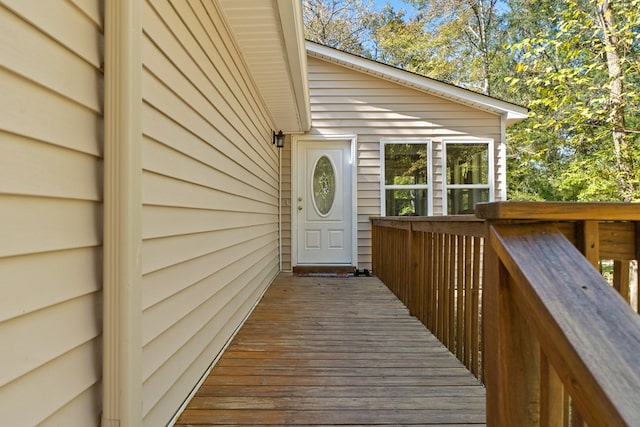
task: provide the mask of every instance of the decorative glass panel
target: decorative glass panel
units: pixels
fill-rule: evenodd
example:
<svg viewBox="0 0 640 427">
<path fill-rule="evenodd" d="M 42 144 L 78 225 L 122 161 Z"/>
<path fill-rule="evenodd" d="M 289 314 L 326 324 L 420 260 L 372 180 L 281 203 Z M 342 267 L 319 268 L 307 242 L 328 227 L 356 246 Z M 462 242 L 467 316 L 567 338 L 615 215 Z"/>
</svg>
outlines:
<svg viewBox="0 0 640 427">
<path fill-rule="evenodd" d="M 427 185 L 427 145 L 423 143 L 421 144 L 386 144 L 384 149 L 385 163 L 385 185 Z"/>
<path fill-rule="evenodd" d="M 321 156 L 318 160 L 315 166 L 313 174 L 313 197 L 315 206 L 320 215 L 324 216 L 328 215 L 332 208 L 334 203 L 336 188 L 336 180 L 335 171 L 331 162 L 327 156 Z"/>
<path fill-rule="evenodd" d="M 455 144 L 448 144 L 446 149 L 447 151 L 447 184 L 461 185 L 468 184 L 489 184 L 488 144 Z"/>
<path fill-rule="evenodd" d="M 428 189 L 387 189 L 385 193 L 386 205 L 386 216 L 426 216 L 428 213 Z"/>
<path fill-rule="evenodd" d="M 448 206 L 448 215 L 473 214 L 476 203 L 489 202 L 489 189 L 485 189 L 479 188 L 475 189 L 469 188 L 456 188 L 447 190 Z"/>
</svg>

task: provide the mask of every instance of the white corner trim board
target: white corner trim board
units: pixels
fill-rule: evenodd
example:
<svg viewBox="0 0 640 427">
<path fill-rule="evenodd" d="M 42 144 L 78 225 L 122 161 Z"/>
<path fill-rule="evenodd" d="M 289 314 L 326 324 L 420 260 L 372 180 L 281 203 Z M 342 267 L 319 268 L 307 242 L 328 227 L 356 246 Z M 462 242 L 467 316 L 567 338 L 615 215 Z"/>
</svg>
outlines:
<svg viewBox="0 0 640 427">
<path fill-rule="evenodd" d="M 105 5 L 105 96 L 104 125 L 105 138 L 104 161 L 105 176 L 104 215 L 103 329 L 103 404 L 102 427 L 116 427 L 139 426 L 142 422 L 142 399 L 141 276 L 140 254 L 141 240 L 141 110 L 142 106 L 141 83 L 142 60 L 140 51 L 142 31 L 140 2 L 107 1 Z"/>
</svg>

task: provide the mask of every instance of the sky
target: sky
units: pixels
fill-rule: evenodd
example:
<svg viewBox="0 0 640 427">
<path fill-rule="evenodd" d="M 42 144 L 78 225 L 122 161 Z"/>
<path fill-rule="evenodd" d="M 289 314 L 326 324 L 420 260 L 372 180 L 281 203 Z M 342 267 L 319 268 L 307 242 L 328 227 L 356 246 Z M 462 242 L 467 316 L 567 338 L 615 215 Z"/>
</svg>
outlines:
<svg viewBox="0 0 640 427">
<path fill-rule="evenodd" d="M 391 4 L 394 10 L 398 10 L 403 9 L 407 11 L 410 16 L 413 9 L 410 5 L 400 0 L 374 0 L 374 6 L 377 11 L 382 10 L 387 3 Z"/>
</svg>

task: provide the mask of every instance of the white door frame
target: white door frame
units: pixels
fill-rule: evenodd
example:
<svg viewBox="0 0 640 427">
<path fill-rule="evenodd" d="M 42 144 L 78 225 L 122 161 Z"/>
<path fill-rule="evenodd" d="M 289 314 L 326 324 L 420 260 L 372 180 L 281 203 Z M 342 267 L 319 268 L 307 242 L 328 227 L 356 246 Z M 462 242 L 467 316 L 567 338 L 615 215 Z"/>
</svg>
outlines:
<svg viewBox="0 0 640 427">
<path fill-rule="evenodd" d="M 350 166 L 352 194 L 351 200 L 346 204 L 351 206 L 351 265 L 357 267 L 358 263 L 357 214 L 357 135 L 292 135 L 291 164 L 291 210 L 291 266 L 298 266 L 298 224 L 297 205 L 296 201 L 298 196 L 298 170 L 299 166 L 297 161 L 298 155 L 298 141 L 350 141 L 350 157 L 349 162 Z"/>
</svg>

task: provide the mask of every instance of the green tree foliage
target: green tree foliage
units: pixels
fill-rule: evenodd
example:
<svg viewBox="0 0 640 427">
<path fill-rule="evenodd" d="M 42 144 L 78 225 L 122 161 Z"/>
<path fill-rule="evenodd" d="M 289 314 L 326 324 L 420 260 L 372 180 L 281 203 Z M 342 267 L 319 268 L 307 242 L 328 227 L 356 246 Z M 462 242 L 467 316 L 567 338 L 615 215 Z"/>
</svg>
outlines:
<svg viewBox="0 0 640 427">
<path fill-rule="evenodd" d="M 309 40 L 331 47 L 356 54 L 368 56 L 367 42 L 374 12 L 372 12 L 372 0 L 302 0 L 305 29 L 305 37 Z"/>
<path fill-rule="evenodd" d="M 516 63 L 514 75 L 504 77 L 515 93 L 521 94 L 531 110 L 530 119 L 511 130 L 509 145 L 511 153 L 509 168 L 510 195 L 522 198 L 541 197 L 556 200 L 640 200 L 640 181 L 638 117 L 640 106 L 638 56 L 640 45 L 640 2 L 636 0 L 617 2 L 614 9 L 605 1 L 592 2 L 571 0 L 560 2 L 545 2 L 544 7 L 529 16 L 547 16 L 535 32 L 531 32 L 513 43 L 510 52 Z M 603 15 L 609 14 L 607 23 L 603 22 Z"/>
<path fill-rule="evenodd" d="M 503 86 L 503 80 L 495 77 L 500 76 L 502 43 L 505 32 L 500 6 L 504 6 L 504 1 L 498 0 L 405 0 L 419 11 L 415 16 L 409 18 L 403 10 L 396 11 L 389 5 L 378 14 L 371 29 L 371 36 L 374 47 L 373 57 L 384 62 L 440 80 L 488 94 L 492 94 L 495 85 Z"/>
<path fill-rule="evenodd" d="M 468 74 L 468 80 L 463 86 L 474 88 L 487 95 L 492 95 L 498 73 L 499 59 L 506 30 L 502 9 L 506 8 L 503 0 L 406 0 L 419 10 L 425 23 L 428 38 L 437 48 L 443 59 L 455 62 L 463 61 L 459 65 L 463 65 Z"/>
<path fill-rule="evenodd" d="M 404 10 L 395 11 L 391 6 L 387 5 L 382 11 L 375 16 L 371 30 L 372 48 L 371 57 L 379 61 L 439 80 L 446 81 L 459 86 L 480 88 L 482 83 L 472 78 L 472 58 L 469 54 L 465 45 L 455 40 L 460 31 L 453 25 L 441 26 L 437 28 L 430 24 L 430 20 L 436 19 L 435 15 L 428 16 L 422 12 L 413 17 L 407 17 Z"/>
</svg>

